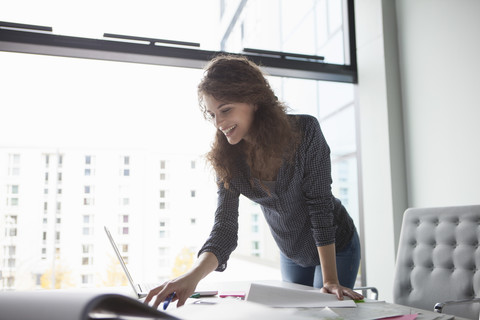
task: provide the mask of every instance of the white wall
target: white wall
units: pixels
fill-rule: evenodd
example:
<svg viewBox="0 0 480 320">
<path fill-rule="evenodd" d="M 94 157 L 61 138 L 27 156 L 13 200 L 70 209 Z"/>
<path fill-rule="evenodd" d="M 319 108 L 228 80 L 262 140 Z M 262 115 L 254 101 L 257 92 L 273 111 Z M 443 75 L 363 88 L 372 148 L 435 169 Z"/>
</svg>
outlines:
<svg viewBox="0 0 480 320">
<path fill-rule="evenodd" d="M 408 207 L 442 206 L 480 203 L 480 194 L 477 181 L 480 181 L 480 141 L 480 127 L 477 123 L 480 119 L 480 103 L 475 91 L 480 91 L 480 63 L 477 58 L 480 51 L 480 20 L 476 18 L 480 12 L 480 1 L 474 0 L 356 0 L 355 4 L 356 14 L 358 67 L 359 73 L 358 98 L 361 169 L 363 180 L 364 249 L 365 269 L 367 284 L 379 287 L 381 299 L 392 301 L 393 280 L 395 257 L 403 212 Z"/>
<path fill-rule="evenodd" d="M 409 204 L 416 207 L 470 204 L 480 204 L 480 35 L 480 0 L 439 0 L 433 1 L 403 0 L 397 2 L 397 13 L 398 17 L 400 58 L 404 107 L 409 189 Z"/>
</svg>

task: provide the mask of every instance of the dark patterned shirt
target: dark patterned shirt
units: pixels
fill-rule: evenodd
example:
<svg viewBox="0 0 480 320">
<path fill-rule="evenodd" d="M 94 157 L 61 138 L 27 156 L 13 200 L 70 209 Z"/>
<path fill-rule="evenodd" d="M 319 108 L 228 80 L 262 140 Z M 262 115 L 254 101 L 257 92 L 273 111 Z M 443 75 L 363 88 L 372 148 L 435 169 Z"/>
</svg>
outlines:
<svg viewBox="0 0 480 320">
<path fill-rule="evenodd" d="M 314 266 L 320 263 L 317 247 L 335 243 L 337 251 L 343 248 L 351 240 L 355 227 L 353 221 L 340 201 L 333 196 L 331 190 L 331 176 L 330 149 L 324 137 L 317 119 L 308 115 L 289 115 L 293 119 L 297 119 L 299 127 L 302 133 L 302 140 L 298 146 L 293 163 L 284 161 L 278 173 L 276 181 L 270 194 L 261 187 L 260 181 L 256 180 L 253 188 L 250 179 L 250 169 L 244 160 L 239 163 L 239 171 L 230 183 L 230 189 L 225 189 L 221 183 L 218 190 L 218 203 L 213 227 L 209 237 L 198 253 L 211 252 L 217 257 L 219 264 L 217 271 L 225 270 L 230 255 L 237 246 L 239 196 L 241 194 L 259 204 L 269 225 L 273 237 L 282 253 L 301 266 Z"/>
</svg>

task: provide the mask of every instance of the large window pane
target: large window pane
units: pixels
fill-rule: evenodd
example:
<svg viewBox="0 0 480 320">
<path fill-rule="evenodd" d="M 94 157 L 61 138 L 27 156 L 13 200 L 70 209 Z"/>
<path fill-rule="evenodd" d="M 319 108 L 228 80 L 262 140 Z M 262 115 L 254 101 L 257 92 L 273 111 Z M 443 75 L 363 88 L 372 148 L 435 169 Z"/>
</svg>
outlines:
<svg viewBox="0 0 480 320">
<path fill-rule="evenodd" d="M 214 129 L 199 113 L 196 98 L 196 88 L 202 70 L 154 65 L 0 52 L 1 87 L 0 112 L 0 201 L 6 205 L 0 206 L 0 262 L 0 289 L 21 289 L 84 286 L 126 285 L 125 280 L 103 232 L 103 225 L 109 226 L 136 280 L 162 281 L 187 270 L 210 230 L 216 205 L 216 188 L 211 170 L 205 165 L 203 156 L 209 149 Z M 326 63 L 348 64 L 344 57 L 344 1 L 322 0 L 295 3 L 286 0 L 214 1 L 155 1 L 141 0 L 134 3 L 113 1 L 85 1 L 66 4 L 62 1 L 0 1 L 0 21 L 53 26 L 53 33 L 95 38 L 101 38 L 104 32 L 175 40 L 199 42 L 202 49 L 240 52 L 246 47 L 326 56 Z M 353 84 L 290 78 L 269 77 L 278 96 L 290 106 L 290 113 L 308 113 L 318 118 L 332 151 L 333 191 L 358 222 Z M 240 212 L 240 241 L 226 272 L 213 274 L 210 279 L 229 280 L 279 278 L 278 253 L 258 205 L 242 198 Z M 256 272 L 244 272 L 253 266 Z"/>
</svg>

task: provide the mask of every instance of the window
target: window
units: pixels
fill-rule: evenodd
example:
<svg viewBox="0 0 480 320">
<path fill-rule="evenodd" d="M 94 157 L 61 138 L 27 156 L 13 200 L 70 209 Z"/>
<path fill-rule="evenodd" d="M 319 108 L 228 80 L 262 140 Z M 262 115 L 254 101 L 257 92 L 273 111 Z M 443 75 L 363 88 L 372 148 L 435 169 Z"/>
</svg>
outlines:
<svg viewBox="0 0 480 320">
<path fill-rule="evenodd" d="M 83 227 L 82 230 L 82 235 L 87 236 L 91 234 L 91 228 L 89 227 Z"/>
<path fill-rule="evenodd" d="M 161 280 L 168 277 L 176 255 L 175 246 L 185 227 L 190 231 L 188 247 L 197 250 L 199 234 L 207 234 L 212 224 L 194 216 L 197 211 L 214 212 L 216 203 L 216 186 L 209 167 L 203 164 L 203 156 L 209 148 L 214 128 L 201 119 L 196 101 L 196 86 L 202 74 L 201 68 L 214 51 L 244 52 L 254 60 L 261 61 L 278 96 L 292 108 L 292 112 L 313 114 L 319 119 L 332 151 L 332 190 L 338 195 L 343 192 L 353 216 L 358 202 L 355 198 L 356 157 L 353 86 L 356 81 L 354 51 L 349 51 L 347 34 L 351 30 L 342 14 L 353 1 L 327 0 L 300 3 L 283 0 L 269 1 L 193 1 L 187 13 L 182 0 L 169 2 L 169 10 L 148 7 L 153 1 L 141 6 L 131 5 L 127 12 L 120 2 L 115 9 L 133 17 L 142 12 L 141 22 L 126 24 L 122 21 L 112 21 L 116 15 L 99 13 L 106 9 L 100 2 L 89 20 L 89 29 L 101 32 L 73 37 L 73 28 L 65 30 L 40 9 L 18 22 L 24 11 L 14 0 L 1 9 L 0 20 L 24 23 L 51 25 L 55 31 L 42 34 L 28 32 L 10 43 L 11 52 L 0 51 L 1 90 L 0 105 L 8 105 L 6 117 L 13 120 L 0 126 L 0 159 L 9 159 L 0 169 L 8 173 L 11 185 L 20 185 L 17 175 L 30 173 L 21 179 L 21 205 L 37 202 L 37 210 L 51 224 L 56 216 L 48 206 L 54 205 L 65 187 L 61 200 L 65 216 L 61 236 L 42 224 L 30 236 L 43 237 L 44 242 L 33 241 L 18 227 L 19 242 L 26 241 L 36 247 L 33 252 L 45 251 L 41 263 L 49 266 L 53 255 L 45 249 L 53 239 L 60 245 L 68 243 L 79 249 L 103 231 L 93 227 L 93 220 L 82 223 L 83 216 L 97 216 L 109 223 L 122 243 L 131 243 L 131 250 L 145 256 L 144 248 L 138 246 L 139 241 L 149 242 L 148 235 L 157 240 L 161 229 L 164 267 L 147 276 Z M 261 260 L 267 248 L 262 236 L 268 229 L 262 227 L 263 218 L 249 215 L 248 207 L 242 224 L 251 239 L 236 253 L 257 255 Z M 116 33 L 200 42 L 200 47 L 178 46 L 165 49 L 166 44 L 132 43 L 102 36 L 114 28 Z M 83 273 L 81 258 L 68 267 L 88 285 L 101 285 L 102 279 Z M 259 49 L 326 57 L 323 61 L 263 54 Z M 187 24 L 169 19 L 178 10 L 184 18 L 192 11 Z M 24 187 L 41 183 L 39 200 Z M 92 253 L 92 261 L 99 262 L 107 254 L 99 249 Z M 25 113 L 38 115 L 34 122 L 19 121 Z M 89 48 L 93 38 L 104 47 L 103 52 Z M 162 257 L 152 252 L 150 261 L 154 266 Z M 93 274 L 105 273 L 107 263 L 99 267 Z M 146 272 L 140 262 L 132 259 L 135 268 Z M 0 43 L 12 31 L 2 29 Z M 1 234 L 18 233 L 11 226 Z M 30 98 L 23 95 L 24 90 L 36 93 Z M 20 54 L 27 45 L 32 54 Z M 58 95 L 45 95 L 54 87 Z M 43 194 L 51 186 L 57 193 Z M 81 59 L 57 55 L 70 53 Z M 123 207 L 123 199 L 128 199 L 129 208 Z M 65 97 L 75 97 L 68 106 Z M 221 15 L 219 2 L 226 4 Z M 258 241 L 256 247 L 248 245 L 252 240 Z M 117 192 L 120 185 L 129 192 Z M 25 209 L 20 207 L 14 209 L 23 214 Z M 80 226 L 71 224 L 70 220 L 80 222 Z M 0 220 L 8 213 L 0 211 Z M 157 219 L 172 218 L 168 223 Z M 56 15 L 63 16 L 60 6 Z M 222 35 L 213 40 L 213 33 Z M 180 129 L 177 119 L 183 120 Z M 84 232 L 91 235 L 78 237 Z"/>
<path fill-rule="evenodd" d="M 10 198 L 10 206 L 18 206 L 18 198 Z"/>
<path fill-rule="evenodd" d="M 93 252 L 93 245 L 84 245 L 86 244 L 82 245 L 82 253 L 84 254 L 88 254 Z"/>
<path fill-rule="evenodd" d="M 10 186 L 10 192 L 13 194 L 18 194 L 19 192 L 19 186 L 17 185 L 14 185 Z"/>
<path fill-rule="evenodd" d="M 93 284 L 93 275 L 91 274 L 82 274 L 81 277 L 81 283 L 84 285 L 89 285 Z"/>
</svg>

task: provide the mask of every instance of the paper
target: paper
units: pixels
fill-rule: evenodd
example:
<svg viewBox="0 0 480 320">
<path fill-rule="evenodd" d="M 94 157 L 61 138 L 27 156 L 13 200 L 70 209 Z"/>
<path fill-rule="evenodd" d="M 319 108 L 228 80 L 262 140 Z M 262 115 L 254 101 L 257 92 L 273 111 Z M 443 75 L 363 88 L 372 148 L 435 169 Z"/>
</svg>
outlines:
<svg viewBox="0 0 480 320">
<path fill-rule="evenodd" d="M 187 304 L 177 309 L 173 309 L 167 313 L 184 320 L 223 320 L 227 319 L 232 320 L 256 319 L 269 320 L 310 320 L 313 318 L 295 314 L 292 310 L 282 309 L 274 309 L 258 304 L 242 300 L 238 300 L 227 298 L 219 298 L 218 303 L 212 304 Z M 205 299 L 205 301 L 212 301 L 209 299 Z"/>
<path fill-rule="evenodd" d="M 418 314 L 407 314 L 409 315 L 394 316 L 396 317 L 380 318 L 383 320 L 415 320 L 417 318 Z"/>
<path fill-rule="evenodd" d="M 323 293 L 318 290 L 303 290 L 271 286 L 254 283 L 252 283 L 247 297 L 247 301 L 254 302 L 273 307 L 310 307 L 356 307 L 355 302 L 347 297 L 343 300 L 338 300 L 335 295 Z"/>
</svg>

